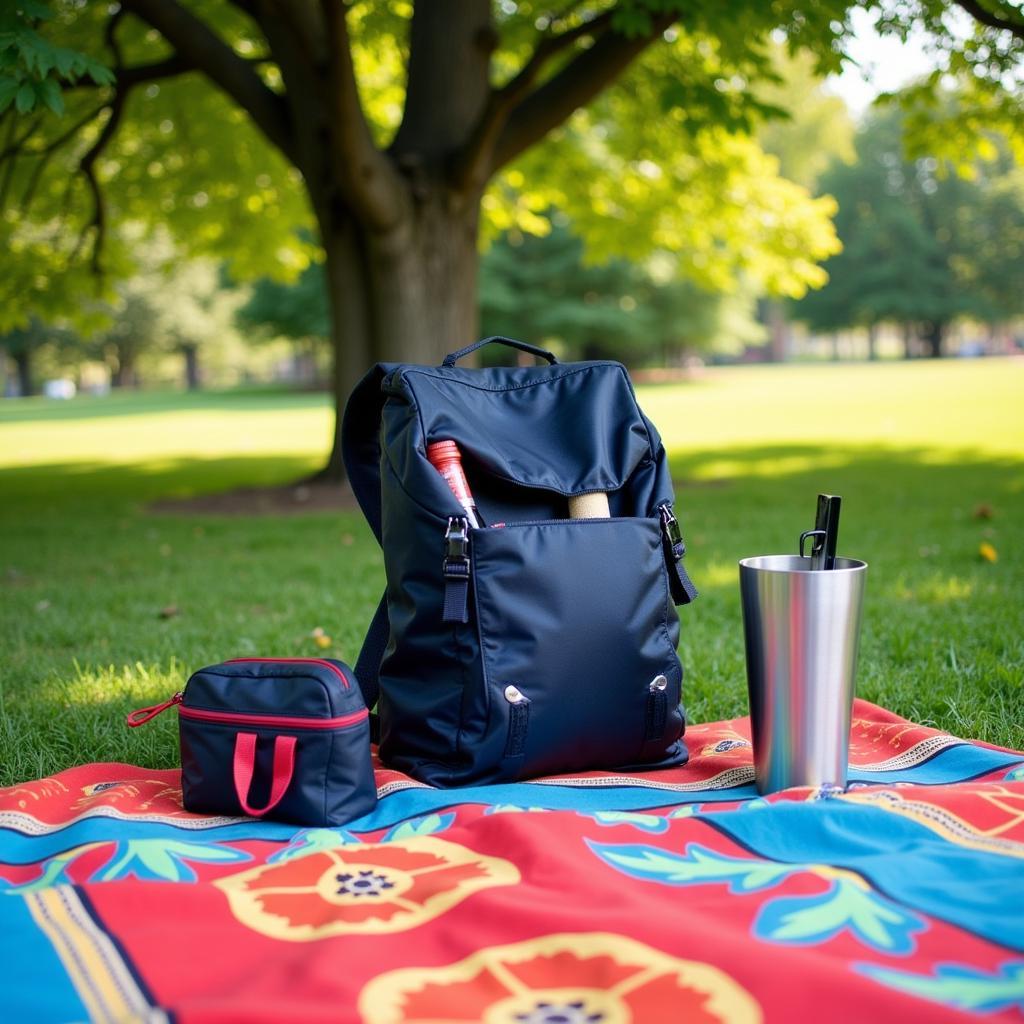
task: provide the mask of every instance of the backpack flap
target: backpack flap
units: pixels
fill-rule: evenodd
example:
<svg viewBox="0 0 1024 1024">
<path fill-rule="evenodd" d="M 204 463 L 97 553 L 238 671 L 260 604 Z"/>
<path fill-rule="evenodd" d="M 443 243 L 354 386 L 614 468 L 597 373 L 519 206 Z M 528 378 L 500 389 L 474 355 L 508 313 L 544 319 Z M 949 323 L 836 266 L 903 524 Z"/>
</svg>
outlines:
<svg viewBox="0 0 1024 1024">
<path fill-rule="evenodd" d="M 655 458 L 655 442 L 637 405 L 624 369 L 617 363 L 585 363 L 552 366 L 482 369 L 408 367 L 388 378 L 387 391 L 392 396 L 410 395 L 414 401 L 424 446 L 438 440 L 455 440 L 473 469 L 514 486 L 548 491 L 564 496 L 595 492 L 617 492 L 643 461 Z M 396 442 L 407 453 L 406 438 L 387 429 L 388 442 Z M 385 409 L 385 419 L 392 409 L 402 416 L 400 404 Z"/>
</svg>

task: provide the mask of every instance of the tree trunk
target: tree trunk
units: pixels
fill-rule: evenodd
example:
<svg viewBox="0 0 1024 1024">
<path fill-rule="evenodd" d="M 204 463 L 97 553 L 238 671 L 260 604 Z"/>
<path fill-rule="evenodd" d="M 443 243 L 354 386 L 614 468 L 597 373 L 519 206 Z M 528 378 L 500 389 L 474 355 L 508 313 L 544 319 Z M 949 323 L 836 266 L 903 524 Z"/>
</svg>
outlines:
<svg viewBox="0 0 1024 1024">
<path fill-rule="evenodd" d="M 11 356 L 15 364 L 20 397 L 27 397 L 34 394 L 31 360 L 31 349 L 26 348 L 15 352 Z"/>
<path fill-rule="evenodd" d="M 323 228 L 333 356 L 332 383 L 336 416 L 331 454 L 325 467 L 315 475 L 318 480 L 341 482 L 345 477 L 341 448 L 341 423 L 348 395 L 374 362 L 415 362 L 438 365 L 446 353 L 476 339 L 477 321 L 476 285 L 478 266 L 477 240 L 478 196 L 466 197 L 440 186 L 422 192 L 410 215 L 386 233 L 373 233 L 360 228 L 349 217 Z"/>
<path fill-rule="evenodd" d="M 118 345 L 114 356 L 115 365 L 111 372 L 111 387 L 116 388 L 136 388 L 139 382 L 135 364 L 135 353 L 130 349 L 123 349 Z"/>
<path fill-rule="evenodd" d="M 929 322 L 924 325 L 924 334 L 923 339 L 927 347 L 927 353 L 930 358 L 940 358 L 942 355 L 942 344 L 945 331 L 945 324 L 941 322 Z"/>
<path fill-rule="evenodd" d="M 766 319 L 769 330 L 769 361 L 780 364 L 788 359 L 790 327 L 787 321 L 783 304 L 776 300 L 766 300 Z"/>
<path fill-rule="evenodd" d="M 201 388 L 198 354 L 198 346 L 194 344 L 182 344 L 181 349 L 184 360 L 184 377 L 186 389 L 190 391 L 197 391 Z"/>
<path fill-rule="evenodd" d="M 904 322 L 901 326 L 901 330 L 903 349 L 903 358 L 907 360 L 911 359 L 913 354 L 912 347 L 913 330 L 910 322 Z"/>
<path fill-rule="evenodd" d="M 868 357 L 869 361 L 877 361 L 879 357 L 878 350 L 878 345 L 879 325 L 876 323 L 871 323 L 868 328 L 867 338 L 868 342 Z"/>
</svg>

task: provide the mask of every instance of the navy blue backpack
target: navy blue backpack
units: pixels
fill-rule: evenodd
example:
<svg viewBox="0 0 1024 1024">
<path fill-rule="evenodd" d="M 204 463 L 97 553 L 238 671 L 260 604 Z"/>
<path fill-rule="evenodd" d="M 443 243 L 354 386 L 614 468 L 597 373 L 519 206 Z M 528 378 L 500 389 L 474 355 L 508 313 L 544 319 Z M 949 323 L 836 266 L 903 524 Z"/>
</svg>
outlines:
<svg viewBox="0 0 1024 1024">
<path fill-rule="evenodd" d="M 383 762 L 434 786 L 493 783 L 571 771 L 661 768 L 686 762 L 676 606 L 697 596 L 682 561 L 685 550 L 673 508 L 673 489 L 661 437 L 639 408 L 624 366 L 612 361 L 561 363 L 551 353 L 510 339 L 490 338 L 447 356 L 440 367 L 378 363 L 354 389 L 343 416 L 343 457 L 356 498 L 383 550 L 387 585 L 354 670 L 369 708 L 377 706 L 376 726 Z M 465 508 L 427 456 L 427 446 L 440 441 L 455 441 L 483 525 L 471 528 Z M 542 356 L 548 365 L 476 369 L 455 366 L 458 359 L 492 341 Z M 568 518 L 570 498 L 606 493 L 609 518 Z"/>
</svg>

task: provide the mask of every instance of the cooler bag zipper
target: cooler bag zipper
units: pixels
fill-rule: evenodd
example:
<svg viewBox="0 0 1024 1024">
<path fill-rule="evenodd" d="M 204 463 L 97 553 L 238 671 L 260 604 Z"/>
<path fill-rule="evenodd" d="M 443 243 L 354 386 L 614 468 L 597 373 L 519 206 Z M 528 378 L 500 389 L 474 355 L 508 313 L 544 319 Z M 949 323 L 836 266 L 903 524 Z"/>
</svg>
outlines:
<svg viewBox="0 0 1024 1024">
<path fill-rule="evenodd" d="M 350 683 L 346 675 L 333 663 L 325 659 L 307 658 L 284 658 L 262 657 L 251 657 L 247 658 L 238 658 L 226 660 L 223 664 L 251 663 L 292 664 L 313 664 L 325 667 L 338 677 L 346 689 L 350 688 Z"/>
<path fill-rule="evenodd" d="M 183 705 L 179 709 L 179 713 L 183 718 L 201 721 L 272 728 L 329 730 L 343 728 L 365 720 L 369 713 L 365 708 L 347 715 L 330 718 L 312 718 L 296 716 L 267 715 L 243 712 L 226 712 L 193 708 Z M 181 700 L 175 701 L 172 697 L 172 702 L 180 704 Z M 182 693 L 174 697 L 183 697 Z"/>
<path fill-rule="evenodd" d="M 184 691 L 179 691 L 168 700 L 157 705 L 138 709 L 127 716 L 127 724 L 131 727 L 137 727 L 147 722 L 172 706 L 179 706 L 179 715 L 184 718 L 202 721 L 273 728 L 328 730 L 348 727 L 366 719 L 370 713 L 364 708 L 346 715 L 328 718 L 271 715 L 241 712 L 229 712 L 192 708 L 183 704 Z"/>
</svg>

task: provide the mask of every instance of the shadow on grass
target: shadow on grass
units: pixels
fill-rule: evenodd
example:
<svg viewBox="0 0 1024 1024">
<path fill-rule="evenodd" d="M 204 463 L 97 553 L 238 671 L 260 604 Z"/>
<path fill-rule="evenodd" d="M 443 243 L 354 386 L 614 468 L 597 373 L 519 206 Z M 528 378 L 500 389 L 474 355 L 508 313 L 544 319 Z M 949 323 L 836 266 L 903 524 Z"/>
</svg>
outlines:
<svg viewBox="0 0 1024 1024">
<path fill-rule="evenodd" d="M 841 549 L 854 554 L 876 549 L 911 552 L 941 542 L 943 534 L 971 523 L 979 543 L 988 533 L 1013 534 L 1014 524 L 1024 521 L 1024 460 L 992 457 L 979 452 L 924 449 L 881 450 L 866 446 L 773 445 L 671 453 L 670 462 L 676 480 L 677 506 L 693 556 L 795 551 L 798 533 L 812 526 L 817 492 L 843 495 Z M 170 457 L 121 464 L 96 461 L 41 464 L 0 470 L 1 517 L 9 520 L 42 509 L 74 515 L 88 505 L 92 513 L 138 505 L 216 495 L 241 489 L 281 488 L 301 480 L 320 467 L 320 456 L 276 455 L 205 458 Z"/>
<path fill-rule="evenodd" d="M 327 407 L 332 400 L 326 391 L 305 391 L 276 387 L 194 392 L 147 392 L 114 394 L 100 397 L 82 396 L 66 401 L 57 401 L 39 397 L 20 399 L 5 399 L 0 402 L 0 424 L 21 423 L 67 422 L 149 414 L 203 411 L 245 412 L 258 411 L 293 410 L 298 407 Z"/>
<path fill-rule="evenodd" d="M 0 516 L 42 505 L 52 508 L 62 508 L 100 501 L 109 507 L 215 494 L 242 488 L 279 487 L 299 481 L 321 467 L 323 456 L 276 455 L 209 459 L 172 457 L 125 463 L 90 461 L 42 464 L 0 469 L 0 486 L 5 496 Z"/>
<path fill-rule="evenodd" d="M 1024 508 L 1024 460 L 992 456 L 972 450 L 912 449 L 884 450 L 866 446 L 821 447 L 782 444 L 670 454 L 670 462 L 676 482 L 677 506 L 694 529 L 712 539 L 734 529 L 744 533 L 756 527 L 769 543 L 776 529 L 783 528 L 787 552 L 801 531 L 812 526 L 818 492 L 836 493 L 843 496 L 843 530 L 869 535 L 888 534 L 907 549 L 915 545 L 915 531 L 923 527 L 954 525 L 973 518 L 1004 529 L 1011 528 Z M 714 513 L 703 522 L 705 509 Z"/>
</svg>

